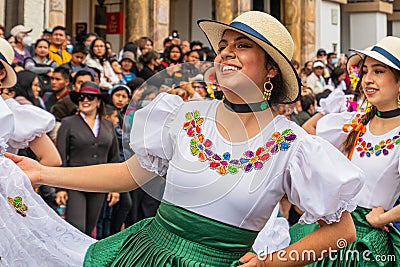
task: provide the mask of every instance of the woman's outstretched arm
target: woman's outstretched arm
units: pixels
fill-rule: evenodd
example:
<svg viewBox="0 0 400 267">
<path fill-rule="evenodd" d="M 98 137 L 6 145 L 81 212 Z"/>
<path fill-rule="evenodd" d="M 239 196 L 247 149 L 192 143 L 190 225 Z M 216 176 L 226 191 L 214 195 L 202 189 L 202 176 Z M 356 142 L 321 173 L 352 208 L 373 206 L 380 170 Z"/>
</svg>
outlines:
<svg viewBox="0 0 400 267">
<path fill-rule="evenodd" d="M 349 212 L 346 211 L 342 213 L 340 221 L 329 224 L 323 222 L 319 222 L 320 228 L 317 229 L 286 248 L 267 255 L 260 259 L 252 253 L 248 253 L 239 260 L 246 263 L 240 267 L 277 266 L 303 266 L 324 258 L 330 255 L 329 253 L 334 252 L 355 241 L 356 237 L 356 231 L 353 221 Z"/>
<path fill-rule="evenodd" d="M 33 160 L 25 157 L 19 156 L 9 153 L 5 153 L 6 157 L 14 161 L 27 175 L 33 184 L 40 184 L 91 192 L 123 192 L 132 190 L 147 182 L 158 175 L 148 171 L 140 166 L 135 156 L 121 163 L 113 163 L 80 167 L 50 167 L 44 166 Z"/>
</svg>

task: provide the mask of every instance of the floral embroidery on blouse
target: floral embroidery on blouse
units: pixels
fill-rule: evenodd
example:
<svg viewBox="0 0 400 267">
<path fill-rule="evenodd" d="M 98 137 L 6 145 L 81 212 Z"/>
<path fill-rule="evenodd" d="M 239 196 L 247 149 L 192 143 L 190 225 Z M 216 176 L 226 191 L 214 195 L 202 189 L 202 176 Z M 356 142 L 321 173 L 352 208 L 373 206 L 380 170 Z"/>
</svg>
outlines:
<svg viewBox="0 0 400 267">
<path fill-rule="evenodd" d="M 228 173 L 235 174 L 242 168 L 245 172 L 262 169 L 266 161 L 267 161 L 274 155 L 280 151 L 285 151 L 289 149 L 290 145 L 297 137 L 291 129 L 285 129 L 282 133 L 276 132 L 273 133 L 271 138 L 264 146 L 260 147 L 255 151 L 249 150 L 243 153 L 243 157 L 236 159 L 232 158 L 230 153 L 228 152 L 221 154 L 214 152 L 212 147 L 213 143 L 211 140 L 206 138 L 202 133 L 201 125 L 203 124 L 204 118 L 200 116 L 199 111 L 185 113 L 186 121 L 183 125 L 183 128 L 191 138 L 190 143 L 190 150 L 193 156 L 197 156 L 200 161 L 208 161 L 211 169 L 216 170 L 219 174 L 224 175 Z"/>
<path fill-rule="evenodd" d="M 398 134 L 393 137 L 386 140 L 381 140 L 378 144 L 374 145 L 370 142 L 366 142 L 363 138 L 363 134 L 360 134 L 360 136 L 357 141 L 356 150 L 356 151 L 360 153 L 360 157 L 371 157 L 372 155 L 379 156 L 383 154 L 385 156 L 389 154 L 389 150 L 393 149 L 395 146 L 400 144 L 400 131 Z"/>
<path fill-rule="evenodd" d="M 364 124 L 362 124 L 363 117 L 364 119 L 365 114 L 361 113 L 357 113 L 356 115 L 349 124 L 344 124 L 342 129 L 343 129 L 344 132 L 349 133 L 350 133 L 354 131 L 358 131 L 365 134 L 366 128 Z"/>
<path fill-rule="evenodd" d="M 28 209 L 27 205 L 23 203 L 22 198 L 21 196 L 17 196 L 13 199 L 12 197 L 8 197 L 8 199 L 9 203 L 13 206 L 17 213 L 24 217 L 26 217 L 26 213 L 25 213 Z"/>
</svg>

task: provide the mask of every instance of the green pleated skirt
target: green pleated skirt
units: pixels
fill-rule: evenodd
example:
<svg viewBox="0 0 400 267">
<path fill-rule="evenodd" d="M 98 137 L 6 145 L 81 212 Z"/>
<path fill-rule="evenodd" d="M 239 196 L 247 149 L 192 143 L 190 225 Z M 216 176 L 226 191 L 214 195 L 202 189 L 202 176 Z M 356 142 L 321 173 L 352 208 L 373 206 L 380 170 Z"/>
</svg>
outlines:
<svg viewBox="0 0 400 267">
<path fill-rule="evenodd" d="M 400 233 L 396 228 L 390 227 L 389 233 L 382 230 L 374 228 L 366 221 L 365 216 L 372 210 L 359 207 L 351 213 L 355 225 L 357 236 L 356 241 L 337 252 L 322 260 L 306 266 L 316 266 L 327 267 L 331 266 L 340 267 L 344 267 L 363 266 L 367 267 L 394 266 L 400 266 Z M 290 228 L 291 242 L 294 243 L 306 235 L 319 227 L 317 224 L 304 225 L 296 224 Z"/>
<path fill-rule="evenodd" d="M 237 260 L 250 250 L 258 232 L 235 227 L 199 215 L 167 203 L 162 202 L 157 213 L 156 217 L 143 220 L 121 232 L 92 244 L 87 251 L 84 263 L 84 267 L 121 266 L 172 267 L 219 267 L 236 266 L 242 264 Z"/>
</svg>

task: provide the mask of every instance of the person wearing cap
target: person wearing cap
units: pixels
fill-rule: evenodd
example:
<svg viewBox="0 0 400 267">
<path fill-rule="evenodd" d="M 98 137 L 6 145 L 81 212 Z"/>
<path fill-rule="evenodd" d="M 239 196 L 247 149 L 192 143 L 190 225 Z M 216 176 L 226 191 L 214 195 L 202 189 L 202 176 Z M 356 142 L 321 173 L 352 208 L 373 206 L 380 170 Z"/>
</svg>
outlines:
<svg viewBox="0 0 400 267">
<path fill-rule="evenodd" d="M 52 30 L 54 29 L 50 28 L 45 28 L 42 33 L 41 37 L 42 39 L 46 39 L 47 41 L 51 42 L 51 38 Z"/>
<path fill-rule="evenodd" d="M 76 105 L 71 99 L 69 94 L 63 98 L 56 102 L 52 107 L 50 111 L 56 117 L 57 123 L 60 123 L 63 118 L 76 114 L 77 110 L 77 106 Z M 79 70 L 81 71 L 77 71 L 72 79 L 72 91 L 74 91 L 79 92 L 81 85 L 85 82 L 89 81 L 93 81 L 94 79 L 92 75 L 89 71 L 83 70 Z"/>
<path fill-rule="evenodd" d="M 371 107 L 362 112 L 345 112 L 339 107 L 345 105 L 345 94 L 340 90 L 336 90 L 330 95 L 320 111 L 309 120 L 316 128 L 316 135 L 327 140 L 339 149 L 357 166 L 365 172 L 364 185 L 357 198 L 358 206 L 356 210 L 351 213 L 357 232 L 357 241 L 343 249 L 340 255 L 347 255 L 349 251 L 354 255 L 360 255 L 347 260 L 347 266 L 397 266 L 400 258 L 400 235 L 398 230 L 391 224 L 400 220 L 400 206 L 393 207 L 399 196 L 400 166 L 399 160 L 400 148 L 397 142 L 400 128 L 400 38 L 392 36 L 387 36 L 374 45 L 363 50 L 352 50 L 356 53 L 348 59 L 347 66 L 348 73 L 355 68 L 359 69 L 359 80 L 356 86 Z M 340 257 L 333 255 L 337 260 L 332 262 L 327 259 L 318 263 L 318 266 L 339 266 Z M 395 257 L 396 261 L 385 259 L 382 255 Z"/>
<path fill-rule="evenodd" d="M 15 37 L 15 45 L 14 49 L 15 53 L 15 59 L 18 65 L 22 67 L 24 66 L 24 60 L 27 58 L 31 57 L 31 55 L 29 51 L 29 47 L 31 46 L 32 40 L 30 36 L 29 35 L 30 32 L 32 32 L 32 28 L 25 27 L 24 25 L 16 25 L 11 29 L 10 34 Z"/>
<path fill-rule="evenodd" d="M 51 44 L 49 50 L 49 59 L 53 60 L 59 65 L 69 62 L 71 60 L 71 56 L 65 48 L 64 44 L 66 41 L 66 28 L 62 26 L 57 26 L 53 28 L 51 35 Z"/>
<path fill-rule="evenodd" d="M 32 266 L 43 266 L 44 262 L 50 266 L 60 266 L 60 262 L 66 262 L 72 265 L 78 266 L 82 263 L 84 254 L 82 253 L 94 240 L 81 233 L 64 221 L 53 211 L 33 189 L 28 177 L 11 161 L 4 157 L 4 151 L 10 151 L 15 152 L 20 148 L 30 147 L 41 163 L 50 166 L 58 166 L 62 163 L 60 157 L 54 145 L 45 133 L 54 126 L 54 117 L 40 108 L 30 105 L 20 105 L 5 95 L 3 90 L 14 86 L 17 80 L 15 72 L 10 65 L 14 56 L 14 51 L 5 39 L 0 39 L 0 122 L 2 126 L 0 130 L 0 203 L 2 215 L 0 219 L 0 236 L 6 240 L 14 240 L 14 242 L 1 242 L 0 249 L 2 251 L 1 262 L 9 266 L 13 266 L 21 264 Z M 55 237 L 60 237 L 60 228 L 64 236 L 69 238 L 63 240 Z M 27 255 L 23 251 L 31 251 Z"/>
<path fill-rule="evenodd" d="M 78 108 L 78 114 L 63 118 L 58 132 L 56 145 L 62 159 L 63 166 L 70 167 L 93 165 L 104 163 L 119 162 L 119 156 L 118 143 L 112 123 L 104 118 L 106 95 L 103 95 L 98 85 L 91 81 L 86 81 L 81 86 L 79 92 L 73 91 L 70 94 L 70 99 Z M 66 220 L 83 232 L 90 236 L 97 223 L 105 196 L 104 193 L 85 192 L 76 190 L 67 190 L 62 188 L 58 188 L 56 202 L 60 205 L 62 204 L 67 205 L 66 216 Z M 119 193 L 114 193 L 110 195 L 110 206 L 114 205 L 119 200 Z M 113 180 L 112 175 L 108 179 Z"/>
<path fill-rule="evenodd" d="M 316 59 L 316 60 L 320 60 L 325 63 L 327 58 L 327 53 L 325 49 L 321 48 L 317 50 Z"/>
<path fill-rule="evenodd" d="M 313 72 L 307 77 L 306 81 L 307 87 L 309 87 L 313 90 L 314 94 L 317 94 L 323 92 L 325 88 L 326 84 L 323 74 L 324 73 L 325 65 L 322 61 L 318 60 L 315 60 L 312 66 Z"/>
<path fill-rule="evenodd" d="M 337 249 L 336 241 L 341 238 L 350 244 L 355 238 L 355 229 L 349 213 L 354 209 L 353 201 L 362 186 L 363 174 L 336 149 L 323 139 L 311 137 L 296 124 L 275 113 L 275 105 L 295 102 L 300 94 L 300 80 L 290 61 L 294 50 L 294 43 L 287 29 L 271 15 L 256 11 L 249 11 L 240 15 L 230 24 L 209 20 L 201 20 L 197 23 L 204 32 L 217 55 L 213 66 L 205 76 L 205 80 L 215 76 L 225 96 L 224 101 L 196 101 L 184 102 L 179 96 L 161 93 L 148 105 L 135 113 L 131 134 L 131 147 L 136 154 L 123 163 L 71 169 L 47 168 L 21 157 L 8 155 L 30 176 L 32 183 L 44 183 L 84 190 L 103 191 L 110 188 L 117 191 L 130 190 L 147 183 L 157 175 L 166 176 L 165 192 L 156 216 L 137 223 L 119 234 L 100 241 L 91 246 L 86 254 L 84 266 L 275 266 L 303 266 L 313 260 L 286 258 L 282 260 L 278 256 L 294 250 L 300 254 L 312 250 L 319 257 L 330 248 Z M 281 252 L 271 252 L 263 259 L 249 252 L 258 234 L 272 215 L 280 200 L 286 194 L 291 202 L 298 206 L 305 212 L 299 220 L 308 224 L 321 223 L 320 229 L 288 247 L 286 243 L 277 245 Z M 114 179 L 109 182 L 110 174 Z"/>
<path fill-rule="evenodd" d="M 93 71 L 87 65 L 83 63 L 88 53 L 86 48 L 84 44 L 82 43 L 78 43 L 74 45 L 71 55 L 73 55 L 72 56 L 70 61 L 61 65 L 61 66 L 66 68 L 70 70 L 71 75 L 74 76 L 77 72 L 81 70 L 88 71 L 92 73 Z"/>
<path fill-rule="evenodd" d="M 125 51 L 123 54 L 119 63 L 120 63 L 122 72 L 121 71 L 122 81 L 120 81 L 124 84 L 126 84 L 131 80 L 134 78 L 136 78 L 136 74 L 130 70 L 134 69 L 132 68 L 136 68 L 136 60 L 133 53 L 129 51 Z"/>
</svg>

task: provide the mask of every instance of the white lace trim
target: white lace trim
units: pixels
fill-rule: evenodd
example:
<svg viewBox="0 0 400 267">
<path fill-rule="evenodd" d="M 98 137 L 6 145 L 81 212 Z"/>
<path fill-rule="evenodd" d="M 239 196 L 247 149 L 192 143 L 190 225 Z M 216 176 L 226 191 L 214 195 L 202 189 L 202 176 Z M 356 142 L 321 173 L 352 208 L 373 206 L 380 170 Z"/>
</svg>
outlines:
<svg viewBox="0 0 400 267">
<path fill-rule="evenodd" d="M 167 159 L 163 159 L 159 157 L 151 155 L 140 156 L 137 154 L 137 159 L 140 165 L 147 170 L 151 172 L 153 172 L 159 175 L 159 176 L 163 176 L 166 175 L 169 166 L 169 162 Z"/>
<path fill-rule="evenodd" d="M 6 150 L 8 146 L 6 143 L 5 139 L 1 137 L 0 138 L 0 156 L 3 156 L 4 154 L 7 150 Z"/>
<path fill-rule="evenodd" d="M 46 129 L 37 129 L 32 135 L 23 140 L 17 140 L 9 139 L 8 143 L 10 146 L 11 147 L 15 149 L 23 149 L 28 147 L 30 142 L 34 140 L 35 138 L 40 137 L 44 134 L 45 134 L 50 130 Z"/>
<path fill-rule="evenodd" d="M 325 223 L 330 224 L 334 222 L 339 222 L 343 212 L 347 211 L 351 212 L 355 210 L 357 206 L 353 200 L 342 200 L 339 208 L 335 213 L 327 215 L 322 217 L 318 217 L 314 216 L 307 212 L 304 213 L 299 220 L 299 223 L 304 224 L 311 224 L 315 223 L 319 220 L 323 220 Z"/>
</svg>

